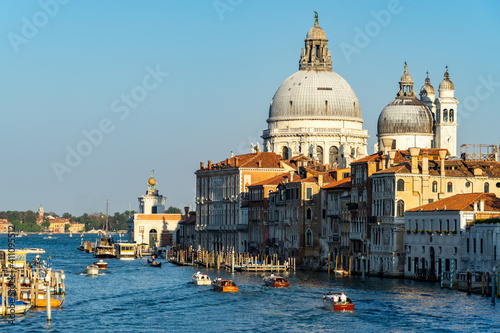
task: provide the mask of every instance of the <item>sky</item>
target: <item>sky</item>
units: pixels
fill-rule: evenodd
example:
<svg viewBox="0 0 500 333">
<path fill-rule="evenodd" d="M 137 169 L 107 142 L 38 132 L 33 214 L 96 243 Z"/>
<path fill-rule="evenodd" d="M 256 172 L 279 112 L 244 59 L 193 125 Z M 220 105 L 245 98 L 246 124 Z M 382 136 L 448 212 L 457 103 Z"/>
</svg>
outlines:
<svg viewBox="0 0 500 333">
<path fill-rule="evenodd" d="M 105 211 L 107 198 L 110 213 L 139 208 L 137 198 L 145 193 L 149 176 L 153 169 L 159 193 L 167 197 L 166 207 L 194 207 L 195 173 L 202 161 L 221 161 L 233 154 L 250 153 L 250 144 L 261 140 L 262 130 L 266 129 L 270 101 L 281 83 L 296 71 L 307 31 L 314 25 L 314 10 L 319 12 L 319 24 L 326 33 L 332 54 L 333 70 L 347 80 L 357 95 L 368 134 L 369 154 L 376 140 L 376 123 L 383 108 L 395 98 L 405 61 L 419 91 L 428 72 L 436 92 L 447 65 L 458 101 L 458 145 L 469 143 L 500 144 L 498 102 L 500 95 L 500 69 L 498 59 L 500 52 L 500 1 L 488 1 L 296 1 L 232 0 L 166 1 L 28 0 L 22 1 L 0 1 L 0 151 L 3 157 L 0 169 L 0 210 L 36 210 L 41 203 L 45 210 L 61 214 L 68 212 L 74 215 Z"/>
</svg>

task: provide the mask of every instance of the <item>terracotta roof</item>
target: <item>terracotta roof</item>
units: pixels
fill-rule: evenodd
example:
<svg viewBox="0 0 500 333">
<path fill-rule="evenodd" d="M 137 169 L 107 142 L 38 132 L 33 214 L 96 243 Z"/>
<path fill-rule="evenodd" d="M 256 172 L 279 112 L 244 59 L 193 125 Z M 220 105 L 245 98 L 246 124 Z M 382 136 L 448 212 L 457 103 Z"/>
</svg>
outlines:
<svg viewBox="0 0 500 333">
<path fill-rule="evenodd" d="M 326 190 L 334 189 L 347 188 L 351 188 L 352 184 L 351 183 L 351 179 L 352 178 L 348 177 L 338 181 L 335 181 L 321 188 L 324 189 L 328 189 Z"/>
<path fill-rule="evenodd" d="M 137 219 L 140 220 L 171 220 L 178 221 L 182 220 L 183 216 L 182 214 L 137 214 Z"/>
<path fill-rule="evenodd" d="M 379 174 L 398 173 L 411 173 L 410 166 L 410 164 L 408 163 L 404 163 L 399 165 L 391 167 L 388 168 L 374 173 L 374 175 Z"/>
<path fill-rule="evenodd" d="M 429 211 L 443 210 L 452 211 L 474 211 L 474 202 L 479 202 L 479 200 L 484 200 L 484 211 L 500 211 L 500 198 L 498 198 L 492 193 L 472 193 L 468 194 L 460 194 L 456 195 L 415 208 L 408 210 L 408 212 Z"/>
<path fill-rule="evenodd" d="M 259 160 L 261 164 L 260 168 L 278 168 L 282 167 L 279 162 L 282 160 L 281 156 L 273 152 L 259 152 L 257 153 L 253 153 L 234 156 L 223 161 L 216 163 L 212 163 L 212 170 L 217 169 L 236 168 L 236 158 L 238 161 L 238 168 L 259 168 Z M 209 170 L 207 165 L 203 168 L 196 171 L 205 171 Z"/>
<path fill-rule="evenodd" d="M 283 173 L 273 177 L 260 182 L 258 182 L 249 186 L 249 188 L 252 187 L 256 186 L 269 185 L 273 186 L 274 185 L 278 185 L 288 179 L 289 179 L 289 173 Z M 294 177 L 299 177 L 298 175 L 294 174 Z"/>
</svg>

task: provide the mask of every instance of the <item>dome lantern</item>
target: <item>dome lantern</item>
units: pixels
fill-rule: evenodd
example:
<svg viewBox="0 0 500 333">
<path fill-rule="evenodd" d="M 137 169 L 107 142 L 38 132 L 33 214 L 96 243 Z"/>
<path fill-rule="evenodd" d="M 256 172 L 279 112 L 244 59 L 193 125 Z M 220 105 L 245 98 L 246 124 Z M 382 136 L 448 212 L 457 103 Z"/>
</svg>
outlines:
<svg viewBox="0 0 500 333">
<path fill-rule="evenodd" d="M 324 31 L 319 25 L 317 12 L 315 12 L 315 22 L 313 27 L 307 33 L 305 41 L 305 46 L 301 52 L 301 58 L 299 62 L 299 70 L 325 70 L 332 71 L 332 66 L 331 55 L 330 50 L 327 46 L 328 40 Z"/>
</svg>

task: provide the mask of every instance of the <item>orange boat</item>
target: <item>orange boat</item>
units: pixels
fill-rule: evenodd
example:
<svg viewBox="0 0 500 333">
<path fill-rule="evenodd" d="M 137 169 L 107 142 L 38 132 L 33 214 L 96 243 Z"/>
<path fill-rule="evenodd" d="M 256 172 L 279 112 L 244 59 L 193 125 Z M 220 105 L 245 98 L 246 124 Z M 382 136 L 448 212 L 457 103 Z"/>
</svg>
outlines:
<svg viewBox="0 0 500 333">
<path fill-rule="evenodd" d="M 233 281 L 219 278 L 212 280 L 212 285 L 214 289 L 214 290 L 218 291 L 227 292 L 238 292 L 239 289 Z"/>
<path fill-rule="evenodd" d="M 39 307 L 46 307 L 47 305 L 46 294 L 40 292 L 38 295 L 38 301 L 36 306 Z M 52 308 L 61 306 L 63 304 L 64 300 L 60 300 L 52 296 L 51 297 L 51 306 Z M 21 300 L 27 301 L 31 301 L 31 293 L 29 292 L 21 292 Z M 35 306 L 34 304 L 33 302 L 33 306 Z"/>
<path fill-rule="evenodd" d="M 347 297 L 345 302 L 340 301 L 340 299 L 336 299 L 334 295 L 330 293 L 328 294 L 323 295 L 323 301 L 325 309 L 331 311 L 354 311 L 354 303 L 348 298 Z"/>
<path fill-rule="evenodd" d="M 289 282 L 285 278 L 278 276 L 271 275 L 264 278 L 264 282 L 266 286 L 268 286 L 276 288 L 283 287 L 288 287 L 290 286 Z"/>
</svg>

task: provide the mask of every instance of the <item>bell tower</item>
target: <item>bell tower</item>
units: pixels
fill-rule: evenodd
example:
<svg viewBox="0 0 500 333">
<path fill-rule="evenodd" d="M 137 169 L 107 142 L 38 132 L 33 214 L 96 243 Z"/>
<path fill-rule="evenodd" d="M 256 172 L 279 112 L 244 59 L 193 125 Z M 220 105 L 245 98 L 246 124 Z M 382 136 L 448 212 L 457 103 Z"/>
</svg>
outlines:
<svg viewBox="0 0 500 333">
<path fill-rule="evenodd" d="M 457 156 L 457 108 L 459 101 L 454 96 L 454 83 L 449 79 L 448 66 L 446 66 L 446 70 L 443 81 L 439 84 L 439 96 L 435 101 L 436 111 L 435 118 L 435 148 L 445 148 L 450 152 L 451 156 Z"/>
</svg>

